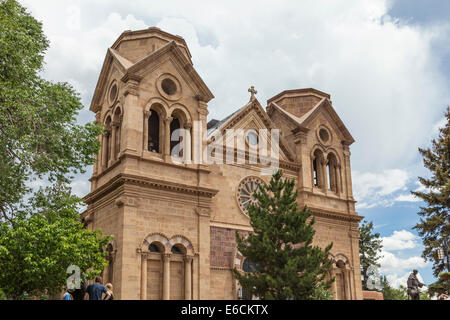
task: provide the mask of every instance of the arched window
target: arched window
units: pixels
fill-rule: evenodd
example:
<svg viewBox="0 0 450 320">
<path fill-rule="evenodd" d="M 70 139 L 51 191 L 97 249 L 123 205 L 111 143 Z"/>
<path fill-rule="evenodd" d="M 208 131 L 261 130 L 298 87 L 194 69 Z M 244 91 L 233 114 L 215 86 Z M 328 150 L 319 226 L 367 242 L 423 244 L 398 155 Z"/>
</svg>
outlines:
<svg viewBox="0 0 450 320">
<path fill-rule="evenodd" d="M 245 258 L 242 268 L 244 272 L 250 272 L 255 273 L 260 272 L 260 265 L 259 265 L 255 263 L 249 259 L 247 258 L 246 260 Z"/>
<path fill-rule="evenodd" d="M 183 254 L 183 253 L 180 248 L 176 246 L 172 246 L 171 251 L 173 254 Z"/>
<path fill-rule="evenodd" d="M 149 250 L 150 252 L 159 253 L 161 253 L 161 249 L 154 243 L 152 243 L 151 245 L 150 243 Z"/>
<path fill-rule="evenodd" d="M 335 274 L 336 288 L 336 299 L 339 300 L 346 300 L 348 296 L 348 278 L 347 280 L 348 275 L 346 271 L 345 264 L 342 260 L 340 260 L 336 262 Z"/>
<path fill-rule="evenodd" d="M 112 126 L 112 132 L 113 138 L 112 136 L 113 141 L 112 150 L 113 151 L 112 158 L 114 160 L 118 159 L 118 156 L 120 151 L 120 147 L 121 127 L 121 109 L 117 108 L 114 114 Z"/>
<path fill-rule="evenodd" d="M 313 174 L 314 182 L 314 186 L 319 187 L 318 173 L 317 158 L 314 158 L 313 161 Z"/>
<path fill-rule="evenodd" d="M 159 153 L 160 153 L 160 147 L 159 143 L 160 139 L 160 119 L 158 114 L 155 110 L 151 110 L 150 115 L 148 119 L 148 151 Z"/>
<path fill-rule="evenodd" d="M 324 175 L 323 170 L 324 170 L 323 165 L 323 155 L 321 151 L 317 149 L 314 153 L 312 162 L 313 172 L 313 183 L 315 187 L 323 188 Z"/>
<path fill-rule="evenodd" d="M 251 259 L 246 258 L 243 263 L 242 266 L 242 270 L 245 272 L 257 273 L 260 272 L 261 268 L 260 265 L 257 264 L 250 260 Z M 253 297 L 251 293 L 247 290 L 243 288 L 242 289 L 242 297 L 240 297 L 240 299 L 245 300 L 253 300 Z"/>
<path fill-rule="evenodd" d="M 180 142 L 180 138 L 179 131 L 175 131 L 181 128 L 180 124 L 180 120 L 175 116 L 174 116 L 170 124 L 170 154 L 173 155 L 178 156 L 182 156 L 181 152 L 177 152 L 177 154 L 173 154 L 175 146 L 177 146 Z"/>
</svg>

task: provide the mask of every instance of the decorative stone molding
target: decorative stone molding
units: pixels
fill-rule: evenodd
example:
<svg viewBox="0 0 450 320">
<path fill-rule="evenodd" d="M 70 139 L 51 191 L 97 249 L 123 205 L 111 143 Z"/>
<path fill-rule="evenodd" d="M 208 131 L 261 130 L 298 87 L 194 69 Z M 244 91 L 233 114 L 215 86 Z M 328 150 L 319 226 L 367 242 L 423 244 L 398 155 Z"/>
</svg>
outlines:
<svg viewBox="0 0 450 320">
<path fill-rule="evenodd" d="M 126 96 L 130 94 L 137 96 L 139 95 L 139 84 L 142 79 L 142 77 L 134 74 L 127 73 L 122 77 L 121 81 L 125 83 L 124 91 L 123 95 Z"/>
<path fill-rule="evenodd" d="M 211 213 L 209 212 L 211 211 L 210 208 L 197 207 L 196 209 L 195 207 L 195 212 L 200 216 L 206 217 L 210 217 Z"/>
<path fill-rule="evenodd" d="M 108 182 L 87 195 L 82 199 L 88 204 L 92 203 L 118 187 L 125 184 L 129 184 L 140 185 L 158 189 L 166 190 L 181 193 L 211 198 L 217 194 L 218 190 L 204 187 L 194 186 L 151 178 L 128 174 L 120 173 Z"/>
</svg>

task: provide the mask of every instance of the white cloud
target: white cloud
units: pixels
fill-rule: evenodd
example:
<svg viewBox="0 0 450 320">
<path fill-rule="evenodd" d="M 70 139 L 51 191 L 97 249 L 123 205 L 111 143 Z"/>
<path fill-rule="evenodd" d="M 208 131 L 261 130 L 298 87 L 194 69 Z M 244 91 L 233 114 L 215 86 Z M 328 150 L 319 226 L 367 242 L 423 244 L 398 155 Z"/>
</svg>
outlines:
<svg viewBox="0 0 450 320">
<path fill-rule="evenodd" d="M 399 231 L 394 231 L 390 237 L 385 237 L 381 238 L 384 250 L 399 250 L 416 248 L 417 244 L 416 241 L 418 237 L 412 233 L 406 230 L 401 230 Z"/>
<path fill-rule="evenodd" d="M 393 169 L 391 170 L 384 170 L 380 173 L 368 172 L 363 172 L 353 171 L 353 187 L 355 199 L 358 201 L 357 206 L 358 209 L 365 208 L 370 208 L 376 206 L 389 206 L 393 204 L 392 194 L 401 191 L 407 190 L 407 183 L 410 178 L 406 171 L 398 169 Z"/>
<path fill-rule="evenodd" d="M 423 257 L 417 256 L 410 256 L 406 258 L 400 258 L 399 256 L 387 251 L 384 251 L 381 253 L 382 257 L 380 261 L 381 266 L 380 271 L 385 274 L 397 274 L 402 273 L 407 271 L 411 271 L 414 269 L 422 268 L 426 267 L 428 263 L 424 261 Z"/>
<path fill-rule="evenodd" d="M 400 276 L 396 273 L 388 275 L 387 274 L 387 279 L 391 286 L 395 288 L 399 288 L 400 286 L 401 285 L 405 287 L 407 286 L 407 280 L 412 271 L 412 270 L 408 272 L 407 272 Z M 419 272 L 417 275 L 418 280 L 422 283 L 425 283 Z M 425 286 L 421 287 L 423 288 L 419 288 L 419 291 L 423 292 L 429 289 Z"/>
<path fill-rule="evenodd" d="M 400 284 L 406 286 L 406 280 L 413 269 L 419 269 L 429 267 L 429 262 L 425 262 L 423 258 L 417 255 L 416 256 L 418 250 L 410 250 L 413 249 L 420 249 L 420 245 L 418 242 L 419 237 L 406 230 L 395 230 L 391 236 L 381 238 L 383 247 L 379 261 L 381 266 L 380 271 L 381 273 L 386 275 L 389 282 L 393 287 L 398 288 Z M 423 284 L 424 282 L 419 272 L 419 279 Z"/>
<path fill-rule="evenodd" d="M 193 3 L 184 1 L 149 2 L 141 0 L 130 3 L 117 0 L 105 1 L 80 0 L 74 5 L 70 2 L 43 0 L 39 1 L 21 0 L 44 25 L 45 32 L 51 41 L 51 47 L 46 56 L 47 68 L 45 73 L 50 79 L 64 81 L 69 80 L 82 92 L 84 104 L 89 105 L 107 48 L 125 29 L 139 29 L 155 25 L 185 38 L 193 56 L 194 66 L 216 97 L 209 105 L 210 117 L 222 118 L 248 102 L 247 88 L 252 84 L 257 88 L 259 101 L 264 104 L 265 100 L 285 89 L 313 87 L 330 93 L 336 110 L 357 141 L 352 147 L 352 167 L 356 169 L 354 181 L 359 208 L 367 208 L 412 199 L 395 193 L 406 190 L 407 171 L 393 168 L 404 168 L 417 159 L 417 147 L 430 143 L 421 132 L 431 132 L 438 119 L 442 118 L 443 102 L 449 100 L 448 86 L 433 45 L 437 41 L 445 41 L 448 26 L 435 25 L 431 28 L 402 24 L 387 15 L 389 4 L 387 0 L 370 0 L 303 1 L 300 6 L 299 1 L 238 1 Z M 81 115 L 82 121 L 94 120 L 94 115 L 85 110 Z"/>
</svg>

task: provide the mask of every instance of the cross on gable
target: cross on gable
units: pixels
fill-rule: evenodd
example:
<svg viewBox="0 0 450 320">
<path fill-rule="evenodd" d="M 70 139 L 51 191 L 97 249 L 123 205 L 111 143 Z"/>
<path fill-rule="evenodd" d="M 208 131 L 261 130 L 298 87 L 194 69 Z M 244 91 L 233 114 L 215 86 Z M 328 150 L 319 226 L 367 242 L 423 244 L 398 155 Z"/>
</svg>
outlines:
<svg viewBox="0 0 450 320">
<path fill-rule="evenodd" d="M 251 94 L 250 101 L 252 101 L 256 99 L 255 96 L 256 93 L 257 95 L 257 91 L 254 88 L 254 86 L 251 86 L 248 90 L 248 92 L 252 93 Z"/>
</svg>

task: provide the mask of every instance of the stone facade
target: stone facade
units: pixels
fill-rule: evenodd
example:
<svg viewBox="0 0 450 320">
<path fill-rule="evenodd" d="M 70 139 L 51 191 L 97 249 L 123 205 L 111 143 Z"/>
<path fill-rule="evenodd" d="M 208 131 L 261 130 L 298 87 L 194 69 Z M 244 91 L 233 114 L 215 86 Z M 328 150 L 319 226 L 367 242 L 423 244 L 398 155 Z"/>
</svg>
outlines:
<svg viewBox="0 0 450 320">
<path fill-rule="evenodd" d="M 105 124 L 106 134 L 99 137 L 102 146 L 90 180 L 92 189 L 84 199 L 89 208 L 81 215 L 89 228 L 113 235 L 114 239 L 106 249 L 110 252 L 110 265 L 104 273 L 105 280 L 113 283 L 117 299 L 238 299 L 239 285 L 232 274 L 232 267 L 242 268 L 245 260 L 236 249 L 235 231 L 246 233 L 252 231 L 245 209 L 239 199 L 242 186 L 250 176 L 268 182 L 271 176 L 262 173 L 263 164 L 250 162 L 252 154 L 248 140 L 244 148 L 220 149 L 223 155 L 244 155 L 244 163 L 224 164 L 206 162 L 200 151 L 215 144 L 215 134 L 231 129 L 280 131 L 278 164 L 287 177 L 295 179 L 299 190 L 298 205 L 308 205 L 316 219 L 314 244 L 325 246 L 333 241 L 332 256 L 335 262 L 330 275 L 337 277 L 333 287 L 336 299 L 362 299 L 358 244 L 358 223 L 361 218 L 355 211 L 352 189 L 349 146 L 355 142 L 334 110 L 329 95 L 314 89 L 287 90 L 268 100 L 265 111 L 253 94 L 246 105 L 224 120 L 207 122 L 208 104 L 213 95 L 193 67 L 188 46 L 182 38 L 153 27 L 145 30 L 124 32 L 107 52 L 90 108 L 96 115 L 96 121 Z M 177 128 L 185 129 L 188 135 L 182 138 L 183 151 L 177 155 L 188 161 L 174 162 L 171 135 Z M 194 138 L 198 132 L 206 134 L 204 140 Z M 216 159 L 219 155 L 215 150 L 210 159 Z M 259 134 L 258 139 L 269 139 Z"/>
</svg>

